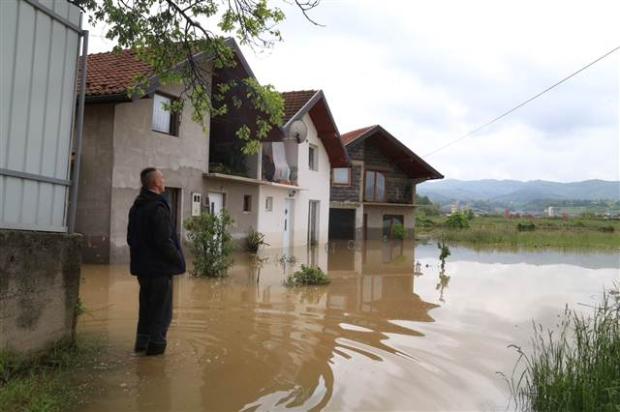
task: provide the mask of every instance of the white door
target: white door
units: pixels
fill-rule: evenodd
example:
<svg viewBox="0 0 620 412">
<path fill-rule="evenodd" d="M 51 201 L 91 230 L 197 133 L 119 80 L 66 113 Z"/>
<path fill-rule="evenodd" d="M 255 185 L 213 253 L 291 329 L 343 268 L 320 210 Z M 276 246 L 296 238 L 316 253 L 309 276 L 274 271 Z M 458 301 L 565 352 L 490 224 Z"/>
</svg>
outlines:
<svg viewBox="0 0 620 412">
<path fill-rule="evenodd" d="M 291 246 L 293 237 L 292 232 L 292 227 L 294 220 L 294 200 L 286 198 L 285 201 L 284 213 L 283 238 L 283 247 L 287 248 Z"/>
<path fill-rule="evenodd" d="M 208 193 L 209 207 L 209 212 L 212 214 L 219 214 L 222 209 L 223 209 L 224 203 L 224 194 L 222 193 L 210 192 Z"/>
</svg>

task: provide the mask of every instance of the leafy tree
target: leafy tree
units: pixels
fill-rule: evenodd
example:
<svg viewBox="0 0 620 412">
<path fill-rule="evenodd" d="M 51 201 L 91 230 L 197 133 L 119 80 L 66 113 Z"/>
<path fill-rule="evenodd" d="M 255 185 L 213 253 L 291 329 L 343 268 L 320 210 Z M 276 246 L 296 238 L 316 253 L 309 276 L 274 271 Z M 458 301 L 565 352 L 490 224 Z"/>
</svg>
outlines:
<svg viewBox="0 0 620 412">
<path fill-rule="evenodd" d="M 446 221 L 447 227 L 453 229 L 462 229 L 469 228 L 469 220 L 466 215 L 460 212 L 457 212 L 450 215 Z"/>
<path fill-rule="evenodd" d="M 180 111 L 184 100 L 188 100 L 193 106 L 193 120 L 204 126 L 209 115 L 223 115 L 229 110 L 223 96 L 236 90 L 241 95 L 247 97 L 247 103 L 235 98 L 234 105 L 251 104 L 257 114 L 256 121 L 242 126 L 236 134 L 245 144 L 242 149 L 245 154 L 257 153 L 260 142 L 273 127 L 281 124 L 283 116 L 283 100 L 271 85 L 261 85 L 253 79 L 223 84 L 211 91 L 210 77 L 202 63 L 205 56 L 212 59 L 215 68 L 231 67 L 235 65 L 234 53 L 225 41 L 229 37 L 234 37 L 243 45 L 255 47 L 269 47 L 282 38 L 277 26 L 286 18 L 281 9 L 270 5 L 266 0 L 68 0 L 83 10 L 89 17 L 90 24 L 105 22 L 109 28 L 105 37 L 116 42 L 115 50 L 132 49 L 138 57 L 152 67 L 152 73 L 135 77 L 130 94 L 141 94 L 150 76 L 157 76 L 162 84 L 179 83 L 183 85 L 182 99 L 167 108 L 173 111 Z M 308 16 L 307 12 L 318 5 L 320 0 L 293 0 L 309 21 L 315 24 Z"/>
</svg>

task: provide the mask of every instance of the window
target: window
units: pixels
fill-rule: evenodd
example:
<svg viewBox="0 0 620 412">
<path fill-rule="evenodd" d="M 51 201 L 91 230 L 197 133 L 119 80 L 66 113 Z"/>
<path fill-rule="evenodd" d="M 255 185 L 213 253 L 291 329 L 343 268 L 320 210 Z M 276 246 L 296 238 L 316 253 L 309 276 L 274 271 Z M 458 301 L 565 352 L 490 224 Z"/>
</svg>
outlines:
<svg viewBox="0 0 620 412">
<path fill-rule="evenodd" d="M 349 185 L 351 182 L 351 169 L 349 168 L 334 168 L 333 171 L 333 182 L 334 184 L 345 185 Z"/>
<path fill-rule="evenodd" d="M 373 171 L 366 171 L 365 182 L 365 194 L 364 199 L 367 201 L 384 201 L 385 197 L 385 178 L 383 174 L 379 172 Z"/>
<path fill-rule="evenodd" d="M 163 133 L 169 134 L 174 136 L 178 136 L 180 113 L 170 111 L 165 109 L 171 104 L 175 102 L 174 98 L 158 94 L 154 94 L 153 105 L 152 130 Z"/>
<path fill-rule="evenodd" d="M 252 195 L 244 195 L 243 206 L 243 211 L 246 212 L 251 212 Z"/>
<path fill-rule="evenodd" d="M 309 161 L 308 165 L 310 170 L 314 170 L 317 171 L 318 169 L 318 156 L 317 158 L 318 152 L 317 147 L 313 145 L 309 145 Z"/>
<path fill-rule="evenodd" d="M 270 213 L 273 209 L 273 197 L 269 196 L 270 197 L 266 197 L 265 203 L 265 207 L 266 211 L 270 211 Z"/>
</svg>

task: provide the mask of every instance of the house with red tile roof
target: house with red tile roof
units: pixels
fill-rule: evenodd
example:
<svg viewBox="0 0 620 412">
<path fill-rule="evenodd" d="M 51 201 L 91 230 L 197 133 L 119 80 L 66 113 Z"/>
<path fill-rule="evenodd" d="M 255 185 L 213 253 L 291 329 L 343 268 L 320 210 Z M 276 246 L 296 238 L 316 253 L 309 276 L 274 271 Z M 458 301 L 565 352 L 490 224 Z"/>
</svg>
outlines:
<svg viewBox="0 0 620 412">
<path fill-rule="evenodd" d="M 247 120 L 247 115 L 233 111 L 227 118 L 212 119 L 210 167 L 207 175 L 209 207 L 215 212 L 226 207 L 237 223 L 232 236 L 243 239 L 252 228 L 264 234 L 265 240 L 272 247 L 289 247 L 326 243 L 328 239 L 329 217 L 329 183 L 332 167 L 349 166 L 349 160 L 325 96 L 322 90 L 306 90 L 281 93 L 284 100 L 284 124 L 278 133 L 273 133 L 263 141 L 259 153 L 251 156 L 242 156 L 234 132 L 240 124 Z"/>
<path fill-rule="evenodd" d="M 128 260 L 126 241 L 127 213 L 140 188 L 139 173 L 146 166 L 158 167 L 166 177 L 167 195 L 173 213 L 175 227 L 181 239 L 186 237 L 182 223 L 188 216 L 227 209 L 235 221 L 233 236 L 242 242 L 252 228 L 265 233 L 267 242 L 274 247 L 326 242 L 329 216 L 329 181 L 332 166 L 346 166 L 350 163 L 322 90 L 283 93 L 285 104 L 285 125 L 272 130 L 256 155 L 246 156 L 241 153 L 236 131 L 257 116 L 250 104 L 230 105 L 227 115 L 206 118 L 203 125 L 192 120 L 192 108 L 189 101 L 184 102 L 182 113 L 172 113 L 164 107 L 182 96 L 182 85 L 161 84 L 156 77 L 149 77 L 151 68 L 130 51 L 89 54 L 81 171 L 76 227 L 85 237 L 83 256 L 85 262 L 122 262 Z M 214 87 L 231 79 L 254 78 L 254 74 L 237 45 L 232 40 L 229 45 L 235 53 L 236 66 L 215 69 L 209 59 L 201 59 L 201 68 Z M 138 74 L 148 78 L 142 94 L 131 96 L 129 92 Z"/>
<path fill-rule="evenodd" d="M 427 180 L 444 178 L 441 174 L 417 155 L 390 133 L 379 125 L 372 125 L 345 133 L 340 137 L 351 160 L 351 166 L 333 169 L 331 182 L 329 239 L 349 239 L 388 238 L 393 237 L 395 225 L 402 225 L 412 237 L 415 225 L 415 201 L 416 185 Z"/>
</svg>

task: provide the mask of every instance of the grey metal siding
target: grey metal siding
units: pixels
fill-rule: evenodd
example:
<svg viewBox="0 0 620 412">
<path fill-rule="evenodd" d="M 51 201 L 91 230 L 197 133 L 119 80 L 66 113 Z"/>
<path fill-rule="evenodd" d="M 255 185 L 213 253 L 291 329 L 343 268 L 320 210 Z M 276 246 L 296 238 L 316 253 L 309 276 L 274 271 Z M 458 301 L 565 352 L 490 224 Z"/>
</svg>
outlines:
<svg viewBox="0 0 620 412">
<path fill-rule="evenodd" d="M 66 231 L 66 217 L 73 116 L 75 105 L 76 72 L 80 37 L 75 28 L 80 26 L 80 10 L 65 0 L 9 0 L 0 2 L 1 27 L 0 68 L 0 228 L 52 231 Z M 52 18 L 49 14 L 56 14 L 60 18 Z"/>
</svg>

